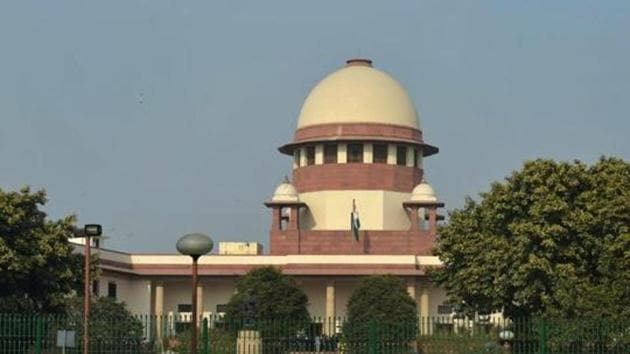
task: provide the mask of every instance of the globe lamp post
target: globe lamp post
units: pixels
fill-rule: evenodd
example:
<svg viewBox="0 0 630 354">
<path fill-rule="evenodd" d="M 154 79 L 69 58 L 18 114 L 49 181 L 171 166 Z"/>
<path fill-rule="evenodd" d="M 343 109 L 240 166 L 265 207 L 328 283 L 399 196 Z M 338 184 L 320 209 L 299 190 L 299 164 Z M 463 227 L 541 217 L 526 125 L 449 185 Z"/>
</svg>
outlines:
<svg viewBox="0 0 630 354">
<path fill-rule="evenodd" d="M 191 333 L 191 346 L 190 350 L 191 354 L 197 354 L 197 309 L 198 261 L 199 257 L 203 256 L 211 251 L 213 247 L 213 241 L 209 236 L 199 233 L 193 233 L 182 236 L 177 242 L 176 247 L 181 254 L 191 256 L 192 260 L 192 310 Z"/>
</svg>

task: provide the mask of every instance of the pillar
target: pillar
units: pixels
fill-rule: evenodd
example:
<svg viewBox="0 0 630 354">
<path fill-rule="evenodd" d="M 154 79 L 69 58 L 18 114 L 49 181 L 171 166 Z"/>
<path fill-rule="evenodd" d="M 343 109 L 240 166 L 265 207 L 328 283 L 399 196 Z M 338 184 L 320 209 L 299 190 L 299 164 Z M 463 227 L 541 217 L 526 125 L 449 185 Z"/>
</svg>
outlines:
<svg viewBox="0 0 630 354">
<path fill-rule="evenodd" d="M 298 230 L 299 228 L 299 207 L 294 205 L 290 206 L 290 212 L 289 223 L 287 229 L 290 230 Z"/>
<path fill-rule="evenodd" d="M 366 143 L 365 145 L 364 143 L 363 158 L 364 163 L 373 163 L 373 144 L 369 143 Z"/>
<path fill-rule="evenodd" d="M 410 231 L 415 232 L 419 231 L 419 217 L 418 215 L 419 211 L 419 207 L 414 205 L 413 205 L 408 208 L 410 223 Z"/>
<path fill-rule="evenodd" d="M 422 283 L 420 294 L 420 307 L 421 329 L 421 334 L 430 334 L 430 325 L 431 321 L 429 311 L 429 284 L 425 282 L 426 283 Z"/>
<path fill-rule="evenodd" d="M 414 167 L 414 147 L 409 146 L 408 148 L 407 146 L 406 161 L 406 166 L 409 167 Z"/>
<path fill-rule="evenodd" d="M 397 157 L 396 146 L 395 144 L 388 144 L 388 151 L 387 160 L 387 164 L 394 165 L 396 165 L 397 161 Z"/>
<path fill-rule="evenodd" d="M 306 166 L 307 164 L 306 153 L 306 149 L 304 148 L 300 148 L 300 159 L 299 166 L 302 167 Z"/>
<path fill-rule="evenodd" d="M 316 165 L 320 165 L 323 164 L 324 158 L 324 151 L 323 153 L 324 146 L 321 144 L 317 144 L 315 147 L 315 163 Z"/>
<path fill-rule="evenodd" d="M 329 281 L 326 285 L 326 294 L 325 315 L 324 322 L 325 320 L 324 333 L 327 335 L 333 335 L 335 332 L 336 323 L 335 314 L 335 285 L 334 281 Z"/>
<path fill-rule="evenodd" d="M 429 216 L 429 231 L 431 235 L 436 235 L 437 231 L 437 208 L 436 206 L 432 206 L 428 208 Z"/>
<path fill-rule="evenodd" d="M 417 310 L 417 306 L 416 289 L 416 280 L 414 279 L 410 279 L 408 280 L 407 281 L 407 292 L 411 298 L 412 298 L 415 305 Z M 412 346 L 414 350 L 414 352 L 418 352 L 417 347 L 417 342 L 413 340 Z M 417 216 L 417 212 L 416 210 L 416 214 Z"/>
<path fill-rule="evenodd" d="M 347 163 L 347 146 L 345 143 L 342 143 L 338 144 L 338 163 Z"/>
<path fill-rule="evenodd" d="M 164 321 L 163 317 L 164 313 L 164 286 L 162 282 L 156 282 L 154 286 L 154 307 L 153 312 L 155 316 L 156 334 L 159 343 L 163 333 L 163 325 Z"/>
<path fill-rule="evenodd" d="M 271 230 L 280 230 L 281 228 L 281 208 L 277 206 L 273 206 L 272 209 L 272 217 Z"/>
<path fill-rule="evenodd" d="M 409 295 L 414 301 L 415 303 L 416 299 L 416 291 L 415 280 L 412 279 L 407 281 L 407 291 Z"/>
</svg>

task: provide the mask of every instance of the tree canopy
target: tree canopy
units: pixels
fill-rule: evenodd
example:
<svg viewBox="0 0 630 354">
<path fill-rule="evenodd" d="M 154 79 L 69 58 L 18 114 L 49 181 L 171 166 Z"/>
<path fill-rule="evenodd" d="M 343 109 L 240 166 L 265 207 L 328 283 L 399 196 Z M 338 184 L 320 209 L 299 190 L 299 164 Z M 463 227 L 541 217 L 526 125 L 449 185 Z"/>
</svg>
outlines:
<svg viewBox="0 0 630 354">
<path fill-rule="evenodd" d="M 29 188 L 24 188 L 18 192 L 6 192 L 0 189 L 0 312 L 60 312 L 64 310 L 66 297 L 71 291 L 80 287 L 82 279 L 81 273 L 82 255 L 72 253 L 73 249 L 68 240 L 73 234 L 74 216 L 68 216 L 59 220 L 47 220 L 46 215 L 40 208 L 47 202 L 46 194 L 43 190 L 31 192 Z"/>
<path fill-rule="evenodd" d="M 262 331 L 264 336 L 266 328 L 264 324 L 272 322 L 286 324 L 291 324 L 291 329 L 303 326 L 311 320 L 307 310 L 308 298 L 293 277 L 284 274 L 276 268 L 270 266 L 253 269 L 237 281 L 236 292 L 231 298 L 227 305 L 226 320 L 234 323 L 238 322 L 242 323 L 243 320 L 252 322 L 254 327 Z"/>
<path fill-rule="evenodd" d="M 480 312 L 484 313 L 503 310 L 507 316 L 560 316 L 569 318 L 583 316 L 630 317 L 630 212 L 630 164 L 618 158 L 602 158 L 591 167 L 578 161 L 564 162 L 542 159 L 525 163 L 523 167 L 501 182 L 493 183 L 489 192 L 482 193 L 480 202 L 468 198 L 463 208 L 450 212 L 449 223 L 440 229 L 438 245 L 435 252 L 444 263 L 444 267 L 433 273 L 437 282 L 445 287 L 452 303 L 464 313 Z"/>
<path fill-rule="evenodd" d="M 90 334 L 91 352 L 117 353 L 126 352 L 141 352 L 142 342 L 144 336 L 143 327 L 143 322 L 129 311 L 125 303 L 109 297 L 97 297 L 91 299 L 90 322 Z M 73 320 L 69 322 L 75 324 L 74 330 L 76 331 L 78 339 L 82 337 L 83 333 L 82 317 L 83 313 L 83 297 L 71 297 L 67 299 L 67 318 Z"/>
<path fill-rule="evenodd" d="M 379 341 L 395 347 L 394 343 L 405 344 L 416 338 L 418 321 L 416 303 L 409 295 L 402 280 L 392 276 L 370 276 L 362 279 L 352 293 L 347 303 L 347 321 L 344 325 L 343 332 L 351 352 L 365 352 L 363 344 L 367 343 L 369 336 L 378 335 Z"/>
</svg>

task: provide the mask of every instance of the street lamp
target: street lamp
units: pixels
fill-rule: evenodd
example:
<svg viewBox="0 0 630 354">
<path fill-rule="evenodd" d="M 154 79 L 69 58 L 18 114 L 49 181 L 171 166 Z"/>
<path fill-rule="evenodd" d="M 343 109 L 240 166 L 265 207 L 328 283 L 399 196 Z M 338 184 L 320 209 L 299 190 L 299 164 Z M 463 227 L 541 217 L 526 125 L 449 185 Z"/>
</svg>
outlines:
<svg viewBox="0 0 630 354">
<path fill-rule="evenodd" d="M 75 230 L 75 236 L 77 237 L 84 238 L 84 301 L 83 324 L 83 354 L 89 354 L 89 323 L 90 301 L 90 275 L 91 241 L 91 237 L 100 237 L 102 234 L 102 226 L 98 224 L 85 224 L 83 230 Z"/>
<path fill-rule="evenodd" d="M 177 242 L 176 245 L 177 250 L 182 254 L 191 256 L 193 261 L 192 266 L 192 310 L 191 333 L 191 354 L 197 354 L 197 286 L 198 282 L 197 278 L 198 268 L 198 258 L 212 251 L 213 245 L 213 241 L 209 236 L 199 233 L 193 233 L 182 236 Z"/>
</svg>

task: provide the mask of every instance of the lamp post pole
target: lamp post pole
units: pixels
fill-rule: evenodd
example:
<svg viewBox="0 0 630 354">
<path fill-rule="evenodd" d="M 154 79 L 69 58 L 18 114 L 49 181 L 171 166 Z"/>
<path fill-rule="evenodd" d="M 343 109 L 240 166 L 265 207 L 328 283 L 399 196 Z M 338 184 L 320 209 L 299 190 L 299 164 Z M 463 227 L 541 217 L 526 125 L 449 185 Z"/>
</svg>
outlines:
<svg viewBox="0 0 630 354">
<path fill-rule="evenodd" d="M 102 235 L 102 226 L 98 224 L 88 224 L 84 226 L 83 230 L 75 230 L 75 236 L 84 238 L 84 294 L 83 329 L 83 354 L 89 354 L 89 331 L 90 299 L 91 292 L 90 285 L 90 270 L 91 248 L 91 237 L 98 237 Z"/>
<path fill-rule="evenodd" d="M 89 323 L 90 301 L 90 264 L 91 252 L 90 237 L 87 233 L 85 237 L 84 252 L 84 302 L 83 325 L 83 354 L 89 354 Z"/>
<path fill-rule="evenodd" d="M 198 321 L 197 304 L 198 268 L 198 259 L 212 250 L 213 246 L 213 241 L 209 236 L 198 233 L 194 233 L 185 235 L 178 240 L 176 246 L 177 250 L 182 254 L 191 256 L 192 260 L 192 309 L 190 354 L 197 354 L 197 325 Z"/>
<path fill-rule="evenodd" d="M 198 300 L 197 297 L 198 275 L 198 260 L 199 256 L 192 256 L 193 263 L 192 264 L 192 315 L 191 348 L 191 354 L 197 354 L 197 320 L 198 322 L 197 305 Z"/>
</svg>

